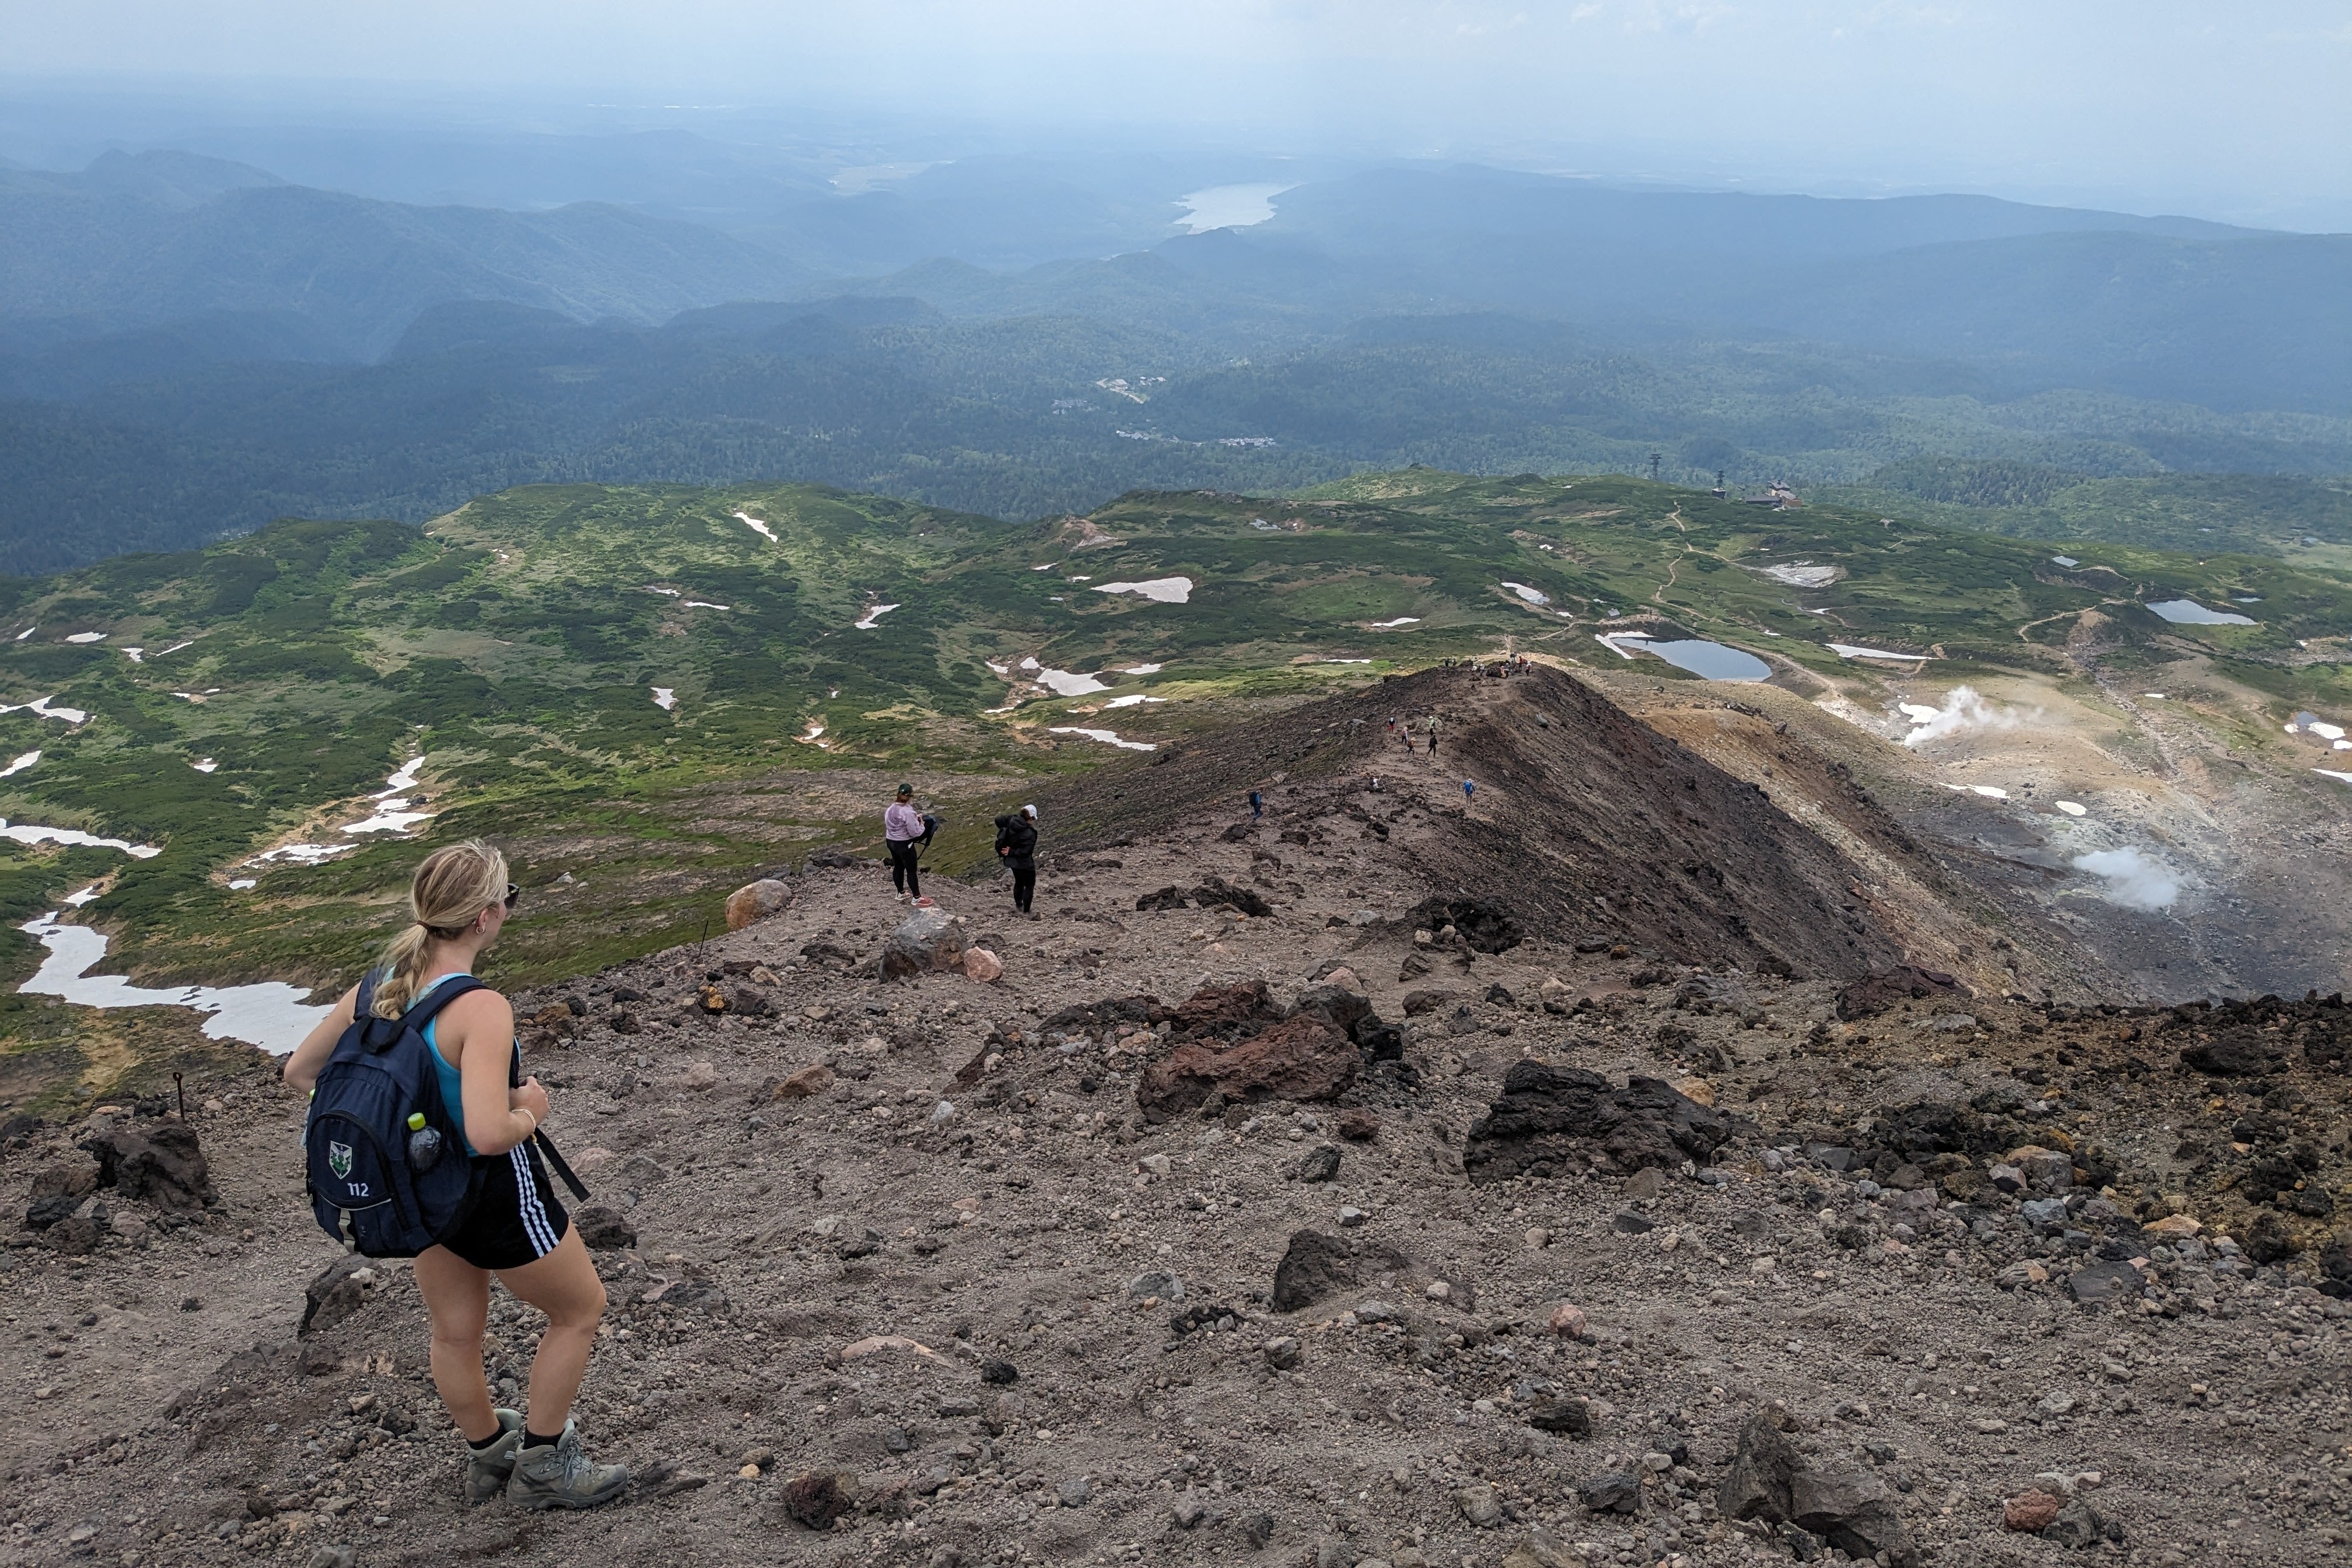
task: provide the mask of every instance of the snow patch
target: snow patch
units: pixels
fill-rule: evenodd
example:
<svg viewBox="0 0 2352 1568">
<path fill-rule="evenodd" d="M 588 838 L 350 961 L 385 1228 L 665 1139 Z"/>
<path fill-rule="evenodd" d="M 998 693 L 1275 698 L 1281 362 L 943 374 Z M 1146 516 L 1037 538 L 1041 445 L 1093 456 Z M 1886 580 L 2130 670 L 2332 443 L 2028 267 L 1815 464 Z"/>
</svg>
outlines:
<svg viewBox="0 0 2352 1568">
<path fill-rule="evenodd" d="M 1107 594 L 1131 594 L 1160 603 L 1186 604 L 1195 584 L 1188 577 L 1174 576 L 1134 582 L 1117 582 L 1095 586 L 1092 591 Z"/>
<path fill-rule="evenodd" d="M 780 542 L 769 523 L 740 510 L 730 514 L 736 519 L 773 542 Z"/>
<path fill-rule="evenodd" d="M 190 764 L 194 770 L 203 773 L 208 774 L 216 771 L 218 765 L 215 758 L 205 757 L 193 760 Z"/>
<path fill-rule="evenodd" d="M 1821 588 L 1828 586 L 1839 580 L 1844 574 L 1844 568 L 1835 565 L 1820 565 L 1800 562 L 1761 568 L 1763 575 L 1790 585 L 1807 588 Z"/>
<path fill-rule="evenodd" d="M 1123 709 L 1150 703 L 1165 703 L 1169 699 L 1139 693 L 1113 698 L 1102 706 L 1107 710 Z"/>
<path fill-rule="evenodd" d="M 675 689 L 656 686 L 652 688 L 652 699 L 656 705 L 666 710 L 674 710 L 677 702 Z"/>
<path fill-rule="evenodd" d="M 100 896 L 102 884 L 94 882 L 72 894 L 68 895 L 64 901 L 68 905 L 79 908 L 85 906 Z"/>
<path fill-rule="evenodd" d="M 869 607 L 862 618 L 854 624 L 854 629 L 866 630 L 877 629 L 877 625 L 879 617 L 902 606 L 896 604 L 877 604 Z"/>
<path fill-rule="evenodd" d="M 1037 675 L 1037 680 L 1062 697 L 1075 697 L 1109 689 L 1108 686 L 1093 675 L 1079 674 L 1051 668 L 1042 668 Z"/>
<path fill-rule="evenodd" d="M 2081 817 L 2087 816 L 2087 808 L 2079 803 L 2062 799 L 2054 802 L 2056 808 L 2069 816 Z"/>
<path fill-rule="evenodd" d="M 69 644 L 85 645 L 103 641 L 109 634 L 101 632 L 86 632 L 68 636 L 64 640 Z"/>
<path fill-rule="evenodd" d="M 1157 744 L 1123 740 L 1110 730 L 1073 727 L 1054 727 L 1050 732 L 1057 734 L 1073 734 L 1118 748 L 1147 752 L 1157 751 Z"/>
<path fill-rule="evenodd" d="M 1844 659 L 1876 659 L 1909 662 L 1928 660 L 1935 656 L 1892 651 L 1849 644 L 1833 642 L 1825 646 Z"/>
<path fill-rule="evenodd" d="M 0 837 L 28 846 L 50 841 L 63 846 L 110 848 L 125 853 L 135 858 L 151 858 L 162 853 L 159 847 L 135 844 L 118 838 L 98 837 L 78 829 L 67 829 L 30 824 L 11 825 L 0 817 Z"/>
<path fill-rule="evenodd" d="M 305 843 L 297 843 L 280 847 L 255 857 L 246 864 L 268 864 L 282 863 L 309 866 L 318 865 L 338 854 L 348 852 L 357 848 L 355 845 L 320 845 Z"/>
<path fill-rule="evenodd" d="M 210 1016 L 202 1026 L 207 1037 L 238 1039 L 280 1056 L 290 1053 L 331 1008 L 306 1004 L 307 989 L 276 982 L 223 987 L 147 988 L 133 986 L 126 977 L 95 975 L 90 973 L 102 960 L 109 943 L 106 935 L 84 927 L 61 924 L 53 910 L 18 927 L 42 942 L 49 953 L 37 973 L 19 987 L 20 994 L 58 996 L 75 1005 L 102 1008 L 178 1005 Z"/>
<path fill-rule="evenodd" d="M 1370 624 L 1373 629 L 1390 629 L 1419 623 L 1420 617 L 1407 616 L 1401 616 L 1391 620 Z"/>
<path fill-rule="evenodd" d="M 1139 676 L 1160 673 L 1164 668 L 1164 664 L 1154 662 L 1149 662 L 1124 668 L 1123 673 Z"/>
<path fill-rule="evenodd" d="M 12 705 L 0 704 L 0 715 L 21 710 L 29 711 L 43 717 L 59 719 L 72 724 L 79 724 L 88 721 L 88 711 L 77 708 L 50 706 L 50 697 L 44 696 L 26 703 Z"/>
<path fill-rule="evenodd" d="M 1548 605 L 1550 602 L 1550 596 L 1540 590 L 1527 584 L 1505 580 L 1500 585 L 1513 593 L 1525 603 L 1538 606 Z"/>
<path fill-rule="evenodd" d="M 0 778 L 6 778 L 29 768 L 38 762 L 42 754 L 40 750 L 37 749 L 16 756 L 5 768 L 0 768 Z"/>
</svg>

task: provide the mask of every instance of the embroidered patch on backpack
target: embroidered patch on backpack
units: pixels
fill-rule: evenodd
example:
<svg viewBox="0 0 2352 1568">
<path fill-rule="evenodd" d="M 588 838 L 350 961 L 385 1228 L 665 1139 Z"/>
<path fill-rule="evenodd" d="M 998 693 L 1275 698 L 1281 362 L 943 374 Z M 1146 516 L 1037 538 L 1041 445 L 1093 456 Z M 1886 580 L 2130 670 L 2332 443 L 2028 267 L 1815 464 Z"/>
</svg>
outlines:
<svg viewBox="0 0 2352 1568">
<path fill-rule="evenodd" d="M 328 1145 L 328 1163 L 332 1173 L 339 1179 L 349 1177 L 353 1165 L 354 1151 L 351 1146 L 331 1141 Z"/>
</svg>

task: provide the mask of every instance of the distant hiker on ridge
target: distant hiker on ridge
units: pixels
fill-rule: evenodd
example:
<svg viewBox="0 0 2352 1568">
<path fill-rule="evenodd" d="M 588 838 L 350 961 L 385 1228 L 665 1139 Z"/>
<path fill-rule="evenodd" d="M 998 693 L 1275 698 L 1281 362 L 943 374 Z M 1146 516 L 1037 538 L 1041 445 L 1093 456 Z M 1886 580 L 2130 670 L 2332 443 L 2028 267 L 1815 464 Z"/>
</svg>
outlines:
<svg viewBox="0 0 2352 1568">
<path fill-rule="evenodd" d="M 1037 841 L 1037 812 L 1034 805 L 1024 805 L 1017 813 L 996 816 L 995 850 L 1013 876 L 1015 910 L 1034 920 L 1038 919 L 1032 910 L 1036 875 L 1034 854 Z"/>
<path fill-rule="evenodd" d="M 1253 788 L 1248 797 L 1253 821 L 1261 818 L 1264 814 L 1264 798 L 1261 791 Z"/>
<path fill-rule="evenodd" d="M 920 898 L 917 843 L 926 837 L 925 819 L 914 809 L 912 785 L 902 783 L 898 788 L 895 800 L 884 813 L 886 847 L 890 862 L 894 887 L 902 901 Z"/>
<path fill-rule="evenodd" d="M 626 1467 L 589 1461 L 570 1416 L 608 1299 L 586 1247 L 554 1196 L 534 1141 L 551 1111 L 549 1094 L 535 1078 L 520 1079 L 520 1047 L 509 1002 L 471 976 L 480 953 L 497 940 L 519 896 L 502 854 L 478 839 L 436 850 L 416 868 L 410 890 L 411 921 L 386 947 L 382 968 L 343 994 L 289 1057 L 282 1074 L 289 1086 L 314 1094 L 304 1144 L 321 1147 L 333 1176 L 348 1177 L 362 1206 L 339 1216 L 371 1256 L 415 1256 L 413 1277 L 429 1313 L 432 1380 L 467 1446 L 465 1497 L 478 1505 L 500 1493 L 526 1508 L 588 1509 L 618 1497 L 630 1479 Z M 360 1080 L 350 1065 L 377 1044 L 378 1023 L 409 1017 L 423 1045 L 391 1025 L 383 1059 L 411 1051 L 421 1080 L 438 1084 L 421 1102 L 444 1114 L 455 1149 L 420 1111 L 399 1126 L 371 1130 L 374 1149 L 344 1129 L 384 1095 L 349 1092 Z M 483 1347 L 493 1273 L 512 1294 L 547 1315 L 528 1380 L 528 1414 L 493 1406 L 484 1373 Z M 467 1162 L 453 1214 L 431 1244 L 399 1245 L 382 1226 L 404 1224 L 415 1211 L 394 1208 L 400 1187 L 381 1162 L 405 1157 L 407 1171 L 428 1173 Z M 352 1029 L 364 1004 L 370 1035 Z M 314 1195 L 324 1174 L 312 1165 Z"/>
</svg>

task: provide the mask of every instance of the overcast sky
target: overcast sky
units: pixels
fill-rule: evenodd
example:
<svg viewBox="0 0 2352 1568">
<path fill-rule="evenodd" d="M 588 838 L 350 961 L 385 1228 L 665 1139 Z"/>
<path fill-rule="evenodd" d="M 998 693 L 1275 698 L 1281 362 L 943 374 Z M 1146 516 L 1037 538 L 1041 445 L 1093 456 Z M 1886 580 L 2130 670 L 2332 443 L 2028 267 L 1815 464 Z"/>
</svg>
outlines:
<svg viewBox="0 0 2352 1568">
<path fill-rule="evenodd" d="M 1069 131 L 1265 150 L 1480 158 L 1584 173 L 1828 192 L 1960 188 L 2313 227 L 2352 228 L 2352 0 L 1957 0 L 1942 5 L 1894 0 L 1594 0 L 1552 5 L 1450 0 L 866 0 L 761 4 L 713 0 L 0 0 L 5 67 L 17 79 L 245 91 L 273 80 L 294 103 L 318 103 L 330 84 L 382 84 L 380 102 L 453 88 L 470 100 L 512 93 L 519 114 L 616 104 L 641 121 L 758 107 L 935 117 L 1046 141 Z"/>
</svg>

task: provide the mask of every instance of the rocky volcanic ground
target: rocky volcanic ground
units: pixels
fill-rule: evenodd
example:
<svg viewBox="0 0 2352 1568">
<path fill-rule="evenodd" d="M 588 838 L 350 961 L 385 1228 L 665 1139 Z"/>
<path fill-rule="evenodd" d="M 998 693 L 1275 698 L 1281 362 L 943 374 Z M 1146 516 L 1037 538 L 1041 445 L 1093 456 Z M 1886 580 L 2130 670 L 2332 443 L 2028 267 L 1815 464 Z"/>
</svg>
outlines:
<svg viewBox="0 0 2352 1568">
<path fill-rule="evenodd" d="M 740 932 L 519 998 L 530 1062 L 554 1093 L 553 1131 L 595 1193 L 575 1214 L 596 1246 L 614 1305 L 578 1413 L 592 1452 L 637 1469 L 625 1501 L 575 1517 L 460 1504 L 460 1448 L 426 1378 L 424 1316 L 405 1266 L 341 1258 L 299 1192 L 299 1103 L 268 1065 L 190 1087 L 187 1125 L 157 1101 L 8 1131 L 0 1193 L 31 1221 L 2 1251 L 8 1405 L 0 1563 L 773 1563 L 1699 1564 L 1870 1557 L 1885 1563 L 2344 1563 L 2352 1531 L 2352 1402 L 2347 1384 L 2346 1013 L 2336 1003 L 2082 1013 L 1950 989 L 1915 969 L 1857 984 L 1689 967 L 1607 925 L 1528 937 L 1491 906 L 1432 907 L 1418 871 L 1460 805 L 1452 779 L 1396 778 L 1377 796 L 1349 773 L 1284 787 L 1255 835 L 1216 819 L 1050 862 L 1033 922 L 1013 918 L 1001 883 L 932 889 L 1002 978 L 931 970 L 884 984 L 877 961 L 905 914 L 875 866 L 810 869 L 784 910 Z M 500 1300 L 488 1358 L 505 1397 L 529 1362 L 536 1315 Z"/>
</svg>

